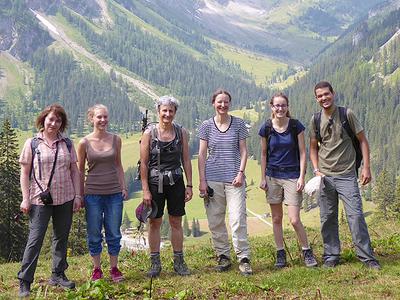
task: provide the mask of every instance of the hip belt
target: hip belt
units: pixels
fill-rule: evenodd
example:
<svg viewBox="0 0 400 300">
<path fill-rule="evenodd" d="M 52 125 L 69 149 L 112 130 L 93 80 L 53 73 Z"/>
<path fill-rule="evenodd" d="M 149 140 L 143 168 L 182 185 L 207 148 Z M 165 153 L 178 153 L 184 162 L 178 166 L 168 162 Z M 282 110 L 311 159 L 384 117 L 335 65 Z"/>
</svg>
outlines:
<svg viewBox="0 0 400 300">
<path fill-rule="evenodd" d="M 150 177 L 158 177 L 158 193 L 163 193 L 164 176 L 167 176 L 169 180 L 169 185 L 171 185 L 171 186 L 175 184 L 175 182 L 173 178 L 173 175 L 182 175 L 183 173 L 181 168 L 178 168 L 174 170 L 168 170 L 160 171 L 157 169 L 150 169 Z"/>
</svg>

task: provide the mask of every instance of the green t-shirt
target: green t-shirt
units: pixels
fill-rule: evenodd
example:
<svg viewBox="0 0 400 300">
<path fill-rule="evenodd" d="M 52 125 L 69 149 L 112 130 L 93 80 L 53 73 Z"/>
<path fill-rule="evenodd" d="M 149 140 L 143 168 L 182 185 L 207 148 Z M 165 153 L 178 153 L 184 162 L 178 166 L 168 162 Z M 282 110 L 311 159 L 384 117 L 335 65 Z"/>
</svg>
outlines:
<svg viewBox="0 0 400 300">
<path fill-rule="evenodd" d="M 355 164 L 356 154 L 351 139 L 342 125 L 340 121 L 339 111 L 336 106 L 331 118 L 332 122 L 322 111 L 321 116 L 320 133 L 322 141 L 319 146 L 318 157 L 318 167 L 323 174 L 330 176 L 345 174 L 355 170 Z M 356 135 L 363 130 L 363 128 L 351 109 L 347 109 L 347 116 L 350 127 Z M 310 128 L 311 128 L 310 135 L 314 139 L 316 138 L 314 122 L 314 115 L 311 119 Z"/>
</svg>

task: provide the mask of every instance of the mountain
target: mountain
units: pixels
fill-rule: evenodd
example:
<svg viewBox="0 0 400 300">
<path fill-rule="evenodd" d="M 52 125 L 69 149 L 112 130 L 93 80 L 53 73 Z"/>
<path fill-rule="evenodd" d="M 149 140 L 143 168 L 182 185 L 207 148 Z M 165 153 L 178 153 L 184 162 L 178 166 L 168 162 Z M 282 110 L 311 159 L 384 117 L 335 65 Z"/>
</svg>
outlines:
<svg viewBox="0 0 400 300">
<path fill-rule="evenodd" d="M 383 2 L 379 0 L 355 0 L 351 1 L 345 0 L 334 1 L 328 0 L 286 0 L 276 1 L 254 0 L 201 0 L 197 1 L 179 0 L 142 0 L 133 2 L 139 2 L 165 18 L 190 28 L 194 26 L 203 33 L 214 38 L 242 47 L 303 65 L 339 36 L 350 26 L 368 13 L 371 8 Z M 129 6 L 131 10 L 139 14 L 139 7 Z M 128 0 L 123 0 L 122 3 L 133 3 Z"/>
<path fill-rule="evenodd" d="M 191 108 L 192 113 L 180 116 L 180 121 L 189 128 L 210 112 L 209 97 L 215 89 L 222 86 L 230 90 L 234 96 L 236 106 L 244 106 L 266 96 L 267 90 L 256 85 L 252 76 L 236 64 L 226 60 L 215 50 L 208 39 L 190 29 L 182 29 L 160 16 L 154 20 L 154 13 L 142 6 L 140 17 L 118 3 L 128 4 L 118 1 L 26 1 L 19 0 L 11 2 L 1 0 L 1 14 L 7 21 L 0 28 L 2 39 L 9 42 L 2 45 L 3 54 L 0 58 L 1 79 L 0 86 L 6 86 L 0 95 L 3 99 L 4 115 L 12 115 L 12 125 L 29 129 L 27 114 L 32 118 L 39 109 L 45 105 L 57 101 L 68 107 L 72 119 L 70 128 L 80 134 L 87 126 L 84 116 L 87 107 L 97 101 L 113 105 L 111 118 L 116 121 L 115 128 L 130 129 L 132 120 L 140 121 L 139 108 L 153 108 L 152 100 L 162 94 L 171 93 L 181 99 L 183 109 Z M 10 82 L 14 57 L 18 60 L 18 69 L 24 69 L 27 65 L 31 72 L 27 77 L 33 78 L 28 87 L 25 76 L 19 84 L 22 88 L 16 93 L 11 93 L 7 87 Z M 31 105 L 12 105 L 21 101 L 21 96 Z M 137 8 L 141 3 L 132 1 Z M 17 48 L 19 44 L 28 46 Z"/>
<path fill-rule="evenodd" d="M 313 94 L 313 86 L 323 79 L 331 82 L 336 92 L 336 98 L 339 105 L 348 106 L 353 109 L 363 125 L 370 143 L 371 153 L 371 162 L 376 174 L 385 169 L 390 169 L 398 172 L 400 168 L 398 162 L 400 154 L 400 34 L 400 0 L 390 2 L 353 26 L 339 39 L 321 54 L 310 68 L 308 73 L 287 89 L 290 100 L 290 105 L 295 117 L 304 121 L 308 126 L 312 113 L 319 110 Z"/>
</svg>

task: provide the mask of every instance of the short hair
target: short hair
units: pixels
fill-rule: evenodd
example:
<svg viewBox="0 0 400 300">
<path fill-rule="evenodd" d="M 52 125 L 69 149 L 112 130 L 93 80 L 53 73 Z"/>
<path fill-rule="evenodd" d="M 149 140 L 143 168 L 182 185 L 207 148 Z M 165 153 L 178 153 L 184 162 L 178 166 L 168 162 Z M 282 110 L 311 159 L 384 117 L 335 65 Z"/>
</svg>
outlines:
<svg viewBox="0 0 400 300">
<path fill-rule="evenodd" d="M 284 98 L 286 100 L 288 107 L 289 105 L 289 100 L 287 95 L 282 92 L 276 92 L 270 99 L 270 105 L 273 105 L 273 102 L 275 98 L 280 97 Z M 290 118 L 291 116 L 291 115 L 288 108 L 286 115 L 286 116 Z M 273 111 L 272 110 L 271 116 L 272 120 L 275 116 L 275 115 Z"/>
<path fill-rule="evenodd" d="M 179 101 L 175 98 L 173 96 L 165 95 L 163 96 L 161 96 L 156 102 L 156 108 L 158 112 L 160 108 L 160 106 L 164 105 L 169 106 L 174 106 L 175 108 L 175 112 L 176 112 L 179 106 Z"/>
<path fill-rule="evenodd" d="M 88 108 L 87 113 L 87 118 L 90 123 L 92 118 L 93 118 L 95 110 L 98 109 L 103 109 L 107 111 L 108 114 L 108 110 L 107 106 L 106 106 L 102 104 L 96 104 Z"/>
<path fill-rule="evenodd" d="M 59 118 L 60 118 L 62 122 L 59 131 L 62 132 L 68 127 L 68 121 L 66 113 L 64 109 L 60 104 L 54 103 L 44 108 L 39 115 L 36 120 L 35 124 L 38 130 L 42 130 L 44 127 L 44 122 L 46 117 L 52 112 Z"/>
<path fill-rule="evenodd" d="M 229 92 L 223 89 L 217 89 L 213 94 L 211 98 L 212 103 L 214 103 L 217 96 L 221 94 L 224 94 L 228 96 L 229 97 L 229 101 L 230 103 L 232 98 Z"/>
<path fill-rule="evenodd" d="M 314 90 L 314 95 L 316 95 L 316 90 L 322 88 L 329 88 L 330 92 L 333 93 L 334 93 L 333 87 L 332 86 L 329 82 L 325 81 L 321 81 L 315 85 Z"/>
</svg>

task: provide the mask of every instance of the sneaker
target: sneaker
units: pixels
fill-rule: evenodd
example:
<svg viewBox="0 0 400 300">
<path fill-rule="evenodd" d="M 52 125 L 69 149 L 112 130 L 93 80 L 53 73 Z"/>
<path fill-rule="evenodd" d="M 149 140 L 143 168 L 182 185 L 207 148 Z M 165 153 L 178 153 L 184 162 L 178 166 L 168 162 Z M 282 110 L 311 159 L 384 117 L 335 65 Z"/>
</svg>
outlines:
<svg viewBox="0 0 400 300">
<path fill-rule="evenodd" d="M 103 273 L 101 269 L 102 268 L 97 267 L 96 266 L 93 270 L 91 278 L 92 281 L 96 281 L 103 278 Z"/>
<path fill-rule="evenodd" d="M 149 277 L 153 277 L 151 278 L 157 277 L 159 276 L 162 269 L 160 258 L 160 256 L 158 255 L 156 256 L 151 256 L 151 265 L 150 269 L 147 274 L 148 276 Z"/>
<path fill-rule="evenodd" d="M 231 262 L 230 258 L 222 254 L 222 255 L 219 256 L 217 262 L 218 260 L 218 265 L 216 266 L 216 270 L 219 272 L 223 272 L 228 270 L 231 266 Z"/>
<path fill-rule="evenodd" d="M 54 286 L 59 286 L 64 288 L 73 289 L 75 288 L 75 283 L 67 278 L 64 272 L 63 272 L 59 274 L 53 273 L 51 277 L 48 282 L 49 285 Z"/>
<path fill-rule="evenodd" d="M 186 276 L 190 275 L 190 272 L 184 260 L 183 255 L 174 255 L 174 270 L 178 275 L 182 276 Z"/>
<path fill-rule="evenodd" d="M 25 280 L 21 279 L 19 279 L 20 286 L 19 289 L 19 297 L 22 298 L 28 297 L 30 294 L 30 287 L 31 283 Z"/>
<path fill-rule="evenodd" d="M 282 268 L 286 267 L 287 262 L 286 261 L 286 251 L 283 249 L 277 251 L 276 258 L 275 267 L 278 268 Z"/>
<path fill-rule="evenodd" d="M 323 267 L 326 268 L 333 268 L 337 266 L 338 265 L 338 261 L 336 260 L 328 260 L 324 262 Z"/>
<path fill-rule="evenodd" d="M 303 254 L 304 260 L 306 267 L 314 267 L 318 264 L 313 253 L 312 249 L 306 249 L 308 250 L 303 250 Z"/>
<path fill-rule="evenodd" d="M 253 272 L 251 267 L 250 262 L 248 258 L 244 258 L 240 260 L 239 265 L 239 270 L 242 275 L 247 276 L 252 275 Z"/>
<path fill-rule="evenodd" d="M 113 267 L 110 271 L 110 275 L 113 282 L 117 283 L 123 281 L 124 278 L 123 275 L 118 268 L 119 267 Z"/>
<path fill-rule="evenodd" d="M 378 261 L 374 260 L 370 260 L 363 263 L 367 266 L 367 267 L 371 269 L 380 270 L 381 268 L 380 263 L 379 265 Z"/>
</svg>

